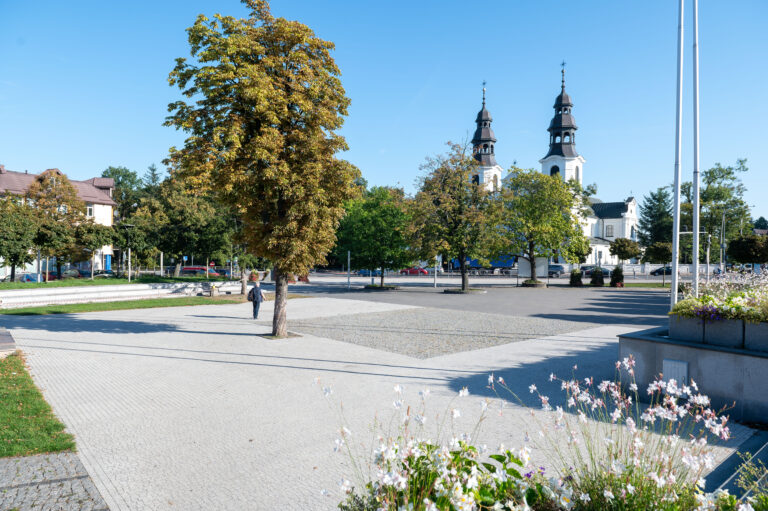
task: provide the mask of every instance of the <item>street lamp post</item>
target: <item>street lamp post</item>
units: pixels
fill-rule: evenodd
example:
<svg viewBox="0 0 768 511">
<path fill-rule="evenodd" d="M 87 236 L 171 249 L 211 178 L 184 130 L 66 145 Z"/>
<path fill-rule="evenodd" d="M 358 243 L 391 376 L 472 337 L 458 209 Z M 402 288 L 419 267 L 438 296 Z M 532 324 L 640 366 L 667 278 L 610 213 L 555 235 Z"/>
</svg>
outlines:
<svg viewBox="0 0 768 511">
<path fill-rule="evenodd" d="M 679 252 L 680 230 L 680 206 L 681 174 L 680 161 L 681 163 L 682 127 L 682 106 L 683 68 L 683 31 L 684 9 L 684 0 L 679 0 L 678 39 L 677 66 L 676 111 L 676 129 L 674 175 L 674 202 L 672 264 L 670 303 L 670 308 L 674 307 L 677 301 Z"/>
<path fill-rule="evenodd" d="M 131 274 L 132 270 L 131 261 L 131 242 L 130 235 L 127 233 L 126 240 L 128 247 L 128 282 L 131 283 Z M 136 226 L 132 224 L 121 223 L 120 226 L 128 230 Z"/>
</svg>

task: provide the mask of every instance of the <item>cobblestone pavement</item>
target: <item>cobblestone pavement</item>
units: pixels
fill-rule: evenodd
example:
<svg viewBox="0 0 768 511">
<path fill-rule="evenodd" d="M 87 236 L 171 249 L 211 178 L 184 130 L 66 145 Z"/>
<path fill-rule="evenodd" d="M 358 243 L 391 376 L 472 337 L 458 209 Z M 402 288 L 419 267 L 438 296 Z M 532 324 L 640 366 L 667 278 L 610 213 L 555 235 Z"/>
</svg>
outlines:
<svg viewBox="0 0 768 511">
<path fill-rule="evenodd" d="M 423 359 L 308 334 L 284 340 L 271 340 L 258 336 L 269 332 L 268 325 L 250 320 L 250 303 L 0 319 L 13 333 L 18 345 L 26 354 L 31 373 L 55 411 L 75 436 L 82 462 L 111 510 L 334 510 L 340 498 L 337 483 L 343 475 L 355 480 L 344 456 L 331 452 L 340 424 L 338 404 L 343 402 L 345 423 L 352 431 L 354 445 L 372 438 L 367 431 L 375 416 L 383 419 L 393 412 L 393 385 L 403 384 L 407 402 L 417 404 L 419 390 L 429 387 L 428 426 L 436 427 L 435 413 L 460 405 L 463 414 L 444 433 L 470 432 L 478 419 L 481 398 L 493 399 L 495 413 L 484 422 L 477 442 L 519 446 L 532 425 L 525 409 L 496 397 L 486 384 L 489 371 L 503 377 L 518 395 L 528 396 L 527 386 L 534 381 L 553 395 L 560 393 L 545 380 L 550 372 L 568 375 L 576 363 L 585 376 L 611 379 L 618 350 L 617 334 L 635 327 L 610 325 Z M 412 306 L 330 298 L 309 298 L 289 301 L 289 328 L 301 332 L 296 326 L 306 320 L 366 313 L 370 315 L 412 309 Z M 331 406 L 313 380 L 334 387 Z M 734 445 L 739 443 L 750 430 L 736 427 Z M 456 403 L 457 391 L 466 385 L 471 395 Z M 266 302 L 262 313 L 267 318 L 272 314 L 272 302 Z M 322 488 L 331 491 L 331 497 L 321 497 Z"/>
<path fill-rule="evenodd" d="M 427 358 L 454 353 L 480 349 L 504 344 L 586 329 L 584 323 L 549 319 L 504 316 L 465 311 L 425 308 L 407 309 L 376 313 L 362 313 L 294 321 L 290 328 L 300 332 L 420 358 Z"/>
<path fill-rule="evenodd" d="M 76 454 L 72 452 L 0 459 L 0 510 L 34 511 L 107 511 L 108 507 Z"/>
</svg>

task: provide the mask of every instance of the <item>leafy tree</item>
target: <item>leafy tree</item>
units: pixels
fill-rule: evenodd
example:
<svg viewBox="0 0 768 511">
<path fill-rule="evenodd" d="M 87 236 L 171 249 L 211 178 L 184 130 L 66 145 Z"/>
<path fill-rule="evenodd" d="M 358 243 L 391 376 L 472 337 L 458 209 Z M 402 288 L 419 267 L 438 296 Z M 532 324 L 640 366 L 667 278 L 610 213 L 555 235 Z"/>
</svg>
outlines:
<svg viewBox="0 0 768 511">
<path fill-rule="evenodd" d="M 161 174 L 154 163 L 149 166 L 142 179 L 143 190 L 146 195 L 155 196 L 159 192 L 159 188 L 162 181 Z"/>
<path fill-rule="evenodd" d="M 561 254 L 565 260 L 574 262 L 580 264 L 584 264 L 587 260 L 588 256 L 592 253 L 592 248 L 590 245 L 589 240 L 585 237 L 580 238 L 576 237 L 569 242 L 566 246 L 561 249 Z"/>
<path fill-rule="evenodd" d="M 638 243 L 638 242 L 625 238 L 618 238 L 611 242 L 609 250 L 612 255 L 616 256 L 619 260 L 621 262 L 640 256 L 642 252 Z"/>
<path fill-rule="evenodd" d="M 754 222 L 754 228 L 757 229 L 761 229 L 763 230 L 768 229 L 768 221 L 765 217 L 761 216 L 756 220 Z"/>
<path fill-rule="evenodd" d="M 131 216 L 138 206 L 143 194 L 143 184 L 137 173 L 125 167 L 116 167 L 110 166 L 102 172 L 102 177 L 114 179 L 115 185 L 113 194 L 113 198 L 117 204 L 118 217 L 123 220 Z"/>
<path fill-rule="evenodd" d="M 0 256 L 11 269 L 11 281 L 15 280 L 17 266 L 21 266 L 33 260 L 32 250 L 39 225 L 35 211 L 19 197 L 7 195 L 0 198 L 0 248 Z"/>
<path fill-rule="evenodd" d="M 763 263 L 768 261 L 768 243 L 765 237 L 752 234 L 738 237 L 730 241 L 727 251 L 728 257 L 737 262 L 742 263 Z"/>
<path fill-rule="evenodd" d="M 428 159 L 422 168 L 428 172 L 422 180 L 420 189 L 413 202 L 412 218 L 418 222 L 413 229 L 412 246 L 421 259 L 429 260 L 442 253 L 447 259 L 458 259 L 462 280 L 462 290 L 466 292 L 469 288 L 467 259 L 486 261 L 491 254 L 499 208 L 494 196 L 481 185 L 472 182 L 472 176 L 476 173 L 477 161 L 459 145 L 449 144 L 450 150 L 446 155 Z"/>
<path fill-rule="evenodd" d="M 35 239 L 35 244 L 46 257 L 56 257 L 57 272 L 60 278 L 62 260 L 72 249 L 75 245 L 75 230 L 78 224 L 85 220 L 85 204 L 79 197 L 74 187 L 63 173 L 56 169 L 49 169 L 37 176 L 27 191 L 27 197 L 39 213 L 40 228 Z"/>
<path fill-rule="evenodd" d="M 345 217 L 341 221 L 337 234 L 338 240 L 335 251 L 337 259 L 346 260 L 347 251 L 351 252 L 351 263 L 354 268 L 381 269 L 381 285 L 384 285 L 385 272 L 388 268 L 394 270 L 410 265 L 413 261 L 413 254 L 409 251 L 408 232 L 409 217 L 404 204 L 404 194 L 402 190 L 383 187 L 374 187 L 360 199 L 354 199 L 347 204 Z"/>
<path fill-rule="evenodd" d="M 335 132 L 341 128 L 349 104 L 339 78 L 340 72 L 331 55 L 334 45 L 317 37 L 310 28 L 298 22 L 273 17 L 266 0 L 242 0 L 251 12 L 247 19 L 218 15 L 211 19 L 201 15 L 187 32 L 193 61 L 179 58 L 169 78 L 170 85 L 179 87 L 187 100 L 170 104 L 167 124 L 190 134 L 182 149 L 171 148 L 169 163 L 174 174 L 190 180 L 196 188 L 212 187 L 217 196 L 236 211 L 244 224 L 249 248 L 256 255 L 273 261 L 276 294 L 273 321 L 273 336 L 284 337 L 287 333 L 286 298 L 290 273 L 305 274 L 316 264 L 321 264 L 335 243 L 335 231 L 343 212 L 343 202 L 353 196 L 359 171 L 347 162 L 336 158 L 336 153 L 348 149 L 344 138 Z"/>
<path fill-rule="evenodd" d="M 673 205 L 671 195 L 667 187 L 660 187 L 655 191 L 644 197 L 643 202 L 639 207 L 638 231 L 638 236 L 640 243 L 643 247 L 648 247 L 657 242 L 671 242 L 672 238 L 673 220 Z"/>
<path fill-rule="evenodd" d="M 644 262 L 660 264 L 666 264 L 672 262 L 672 244 L 668 242 L 656 242 L 645 249 L 642 260 Z"/>
<path fill-rule="evenodd" d="M 748 171 L 745 159 L 738 159 L 735 165 L 724 167 L 719 163 L 701 173 L 700 200 L 701 204 L 700 219 L 700 230 L 712 236 L 712 247 L 718 262 L 723 220 L 725 224 L 724 238 L 726 242 L 741 235 L 744 228 L 751 225 L 750 210 L 743 197 L 745 188 L 739 176 Z M 691 182 L 685 182 L 681 188 L 681 225 L 684 231 L 692 231 L 693 194 Z M 684 235 L 681 239 L 681 254 L 684 260 L 692 261 L 692 235 Z M 698 257 L 704 258 L 704 250 Z"/>
<path fill-rule="evenodd" d="M 578 194 L 574 192 L 575 181 L 568 184 L 559 179 L 531 169 L 526 170 L 513 168 L 507 182 L 503 195 L 504 209 L 501 227 L 506 253 L 518 253 L 531 264 L 531 280 L 536 280 L 536 257 L 551 257 L 559 253 L 567 259 L 575 262 L 584 252 L 584 237 L 581 223 L 583 211 Z"/>
<path fill-rule="evenodd" d="M 114 231 L 112 227 L 98 224 L 89 219 L 79 224 L 76 228 L 75 237 L 77 244 L 90 252 L 91 264 L 91 280 L 94 280 L 95 255 L 97 250 L 107 245 L 111 245 L 114 240 Z"/>
</svg>

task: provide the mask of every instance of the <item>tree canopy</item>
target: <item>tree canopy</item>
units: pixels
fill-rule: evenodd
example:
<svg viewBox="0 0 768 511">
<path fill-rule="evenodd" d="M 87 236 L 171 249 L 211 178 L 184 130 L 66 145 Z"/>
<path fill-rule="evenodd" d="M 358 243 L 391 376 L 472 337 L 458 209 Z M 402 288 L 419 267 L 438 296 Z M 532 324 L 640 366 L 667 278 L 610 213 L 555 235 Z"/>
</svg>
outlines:
<svg viewBox="0 0 768 511">
<path fill-rule="evenodd" d="M 549 176 L 532 169 L 525 170 L 514 167 L 507 178 L 503 196 L 504 205 L 500 227 L 505 253 L 520 253 L 531 265 L 531 280 L 536 280 L 536 257 L 551 257 L 558 254 L 567 260 L 578 262 L 585 252 L 583 230 L 581 224 L 583 217 L 582 193 L 578 184 L 574 181 L 567 184 L 557 177 Z"/>
<path fill-rule="evenodd" d="M 672 244 L 668 242 L 656 242 L 645 249 L 642 260 L 644 262 L 656 263 L 661 264 L 666 264 L 672 262 Z"/>
<path fill-rule="evenodd" d="M 0 198 L 0 248 L 0 256 L 11 269 L 11 279 L 14 280 L 16 267 L 32 261 L 33 256 L 30 250 L 33 246 L 39 228 L 39 224 L 35 210 L 23 201 L 22 198 L 8 195 Z"/>
<path fill-rule="evenodd" d="M 750 235 L 740 236 L 730 241 L 727 250 L 728 257 L 736 262 L 743 263 L 763 263 L 768 262 L 768 239 L 764 236 L 749 234 Z"/>
<path fill-rule="evenodd" d="M 413 202 L 413 218 L 418 220 L 413 232 L 412 246 L 421 259 L 430 260 L 439 254 L 458 260 L 462 277 L 462 289 L 466 291 L 469 286 L 468 279 L 467 258 L 486 260 L 492 255 L 495 222 L 498 217 L 498 202 L 493 195 L 471 179 L 477 168 L 477 162 L 461 145 L 449 144 L 450 150 L 446 155 L 430 158 L 422 169 L 428 171 Z"/>
<path fill-rule="evenodd" d="M 286 311 L 287 283 L 290 273 L 306 274 L 311 267 L 322 262 L 335 243 L 335 230 L 344 211 L 343 203 L 355 194 L 354 180 L 360 175 L 356 168 L 335 155 L 348 148 L 344 138 L 335 132 L 341 128 L 349 104 L 339 79 L 340 72 L 331 55 L 334 45 L 317 37 L 307 25 L 272 16 L 266 0 L 242 0 L 250 10 L 250 17 L 243 19 L 216 14 L 211 20 L 201 14 L 187 31 L 192 59 L 178 58 L 168 83 L 179 88 L 186 99 L 170 104 L 166 125 L 185 131 L 188 135 L 183 148 L 171 148 L 168 162 L 175 176 L 190 180 L 197 189 L 210 189 L 237 213 L 244 225 L 249 247 L 256 255 L 273 261 L 276 289 L 273 335 L 287 335 Z"/>
<path fill-rule="evenodd" d="M 638 242 L 625 238 L 618 238 L 611 242 L 609 249 L 610 253 L 618 258 L 622 262 L 640 256 L 642 252 Z"/>
<path fill-rule="evenodd" d="M 386 270 L 396 270 L 412 264 L 414 257 L 409 248 L 409 240 L 408 236 L 410 217 L 406 210 L 403 190 L 383 187 L 374 187 L 361 198 L 352 200 L 347 204 L 345 217 L 341 221 L 337 235 L 338 241 L 335 251 L 337 259 L 346 260 L 347 250 L 351 255 L 351 266 L 358 269 L 371 269 L 382 268 L 381 283 L 383 285 Z"/>
<path fill-rule="evenodd" d="M 638 236 L 640 243 L 643 247 L 648 247 L 658 242 L 672 242 L 673 218 L 673 206 L 671 194 L 667 187 L 661 187 L 645 196 L 639 207 L 638 231 Z"/>
</svg>

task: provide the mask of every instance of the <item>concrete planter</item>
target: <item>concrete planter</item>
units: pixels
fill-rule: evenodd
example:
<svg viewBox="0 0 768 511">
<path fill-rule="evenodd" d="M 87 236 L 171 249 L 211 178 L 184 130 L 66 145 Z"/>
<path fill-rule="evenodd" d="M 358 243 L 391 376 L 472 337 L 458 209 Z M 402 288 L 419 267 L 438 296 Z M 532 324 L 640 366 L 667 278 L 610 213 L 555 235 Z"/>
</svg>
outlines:
<svg viewBox="0 0 768 511">
<path fill-rule="evenodd" d="M 691 342 L 704 343 L 704 326 L 703 321 L 699 318 L 688 318 L 675 315 L 669 315 L 669 338 L 677 340 Z"/>
<path fill-rule="evenodd" d="M 706 322 L 704 329 L 704 343 L 709 345 L 722 346 L 732 348 L 744 348 L 744 324 L 743 320 L 725 319 L 727 320 L 711 321 Z"/>
<path fill-rule="evenodd" d="M 744 345 L 745 349 L 759 351 L 768 352 L 768 323 L 750 323 L 745 323 Z"/>
</svg>

